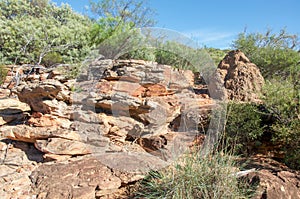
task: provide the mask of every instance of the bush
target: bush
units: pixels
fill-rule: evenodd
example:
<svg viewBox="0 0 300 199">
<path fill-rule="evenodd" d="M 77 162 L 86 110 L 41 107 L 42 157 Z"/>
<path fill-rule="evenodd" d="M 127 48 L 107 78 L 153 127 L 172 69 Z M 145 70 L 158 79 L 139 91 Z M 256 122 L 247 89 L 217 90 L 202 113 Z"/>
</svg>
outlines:
<svg viewBox="0 0 300 199">
<path fill-rule="evenodd" d="M 33 1 L 29 0 L 0 0 L 0 42 L 1 56 L 5 58 L 5 64 L 39 64 L 43 57 L 49 53 L 55 51 L 62 55 L 63 61 L 75 63 L 85 59 L 85 57 L 90 51 L 89 42 L 88 44 L 89 37 L 88 30 L 91 24 L 91 20 L 84 16 L 76 13 L 66 4 L 59 7 L 47 0 L 37 0 Z"/>
<path fill-rule="evenodd" d="M 233 47 L 242 51 L 246 54 L 249 59 L 259 67 L 264 77 L 272 77 L 275 73 L 275 75 L 288 76 L 293 68 L 297 66 L 297 64 L 300 60 L 300 53 L 296 50 L 299 50 L 298 35 L 288 34 L 284 29 L 277 33 L 272 33 L 270 29 L 265 34 L 259 33 L 253 33 L 247 34 L 246 32 L 239 34 L 238 38 L 233 43 Z"/>
<path fill-rule="evenodd" d="M 52 53 L 49 53 L 43 58 L 42 63 L 43 64 L 47 67 L 50 67 L 55 65 L 56 64 L 62 63 L 63 60 L 62 59 L 61 55 L 59 53 L 55 52 L 50 52 Z"/>
<path fill-rule="evenodd" d="M 267 81 L 264 90 L 265 99 L 264 99 L 266 106 L 270 111 L 272 115 L 275 119 L 271 126 L 272 134 L 272 139 L 274 142 L 278 142 L 282 144 L 286 155 L 284 160 L 286 164 L 292 168 L 300 169 L 300 154 L 299 156 L 300 147 L 300 90 L 295 87 L 292 77 L 284 80 L 274 79 Z"/>
<path fill-rule="evenodd" d="M 234 173 L 236 172 L 234 169 L 236 165 L 234 159 L 234 157 L 227 154 L 217 153 L 205 156 L 201 156 L 199 152 L 195 154 L 190 154 L 185 156 L 173 166 L 159 172 L 153 172 L 141 182 L 139 191 L 137 194 L 137 198 L 146 198 L 150 199 L 165 198 L 181 199 L 200 198 L 247 198 L 251 192 L 249 187 L 242 185 L 246 182 L 239 183 Z"/>
<path fill-rule="evenodd" d="M 1 86 L 4 82 L 7 75 L 7 71 L 8 72 L 6 68 L 5 69 L 4 65 L 0 65 L 0 84 Z"/>
<path fill-rule="evenodd" d="M 215 63 L 216 66 L 218 66 L 218 65 L 230 50 L 223 50 L 212 48 L 205 48 L 205 49 L 211 57 Z"/>
<path fill-rule="evenodd" d="M 246 103 L 230 102 L 228 105 L 227 118 L 226 127 L 224 137 L 225 142 L 227 146 L 234 147 L 234 151 L 238 154 L 249 155 L 253 152 L 249 146 L 251 142 L 254 142 L 260 139 L 264 132 L 265 127 L 263 121 L 264 114 L 259 110 L 259 106 L 255 104 Z"/>
</svg>

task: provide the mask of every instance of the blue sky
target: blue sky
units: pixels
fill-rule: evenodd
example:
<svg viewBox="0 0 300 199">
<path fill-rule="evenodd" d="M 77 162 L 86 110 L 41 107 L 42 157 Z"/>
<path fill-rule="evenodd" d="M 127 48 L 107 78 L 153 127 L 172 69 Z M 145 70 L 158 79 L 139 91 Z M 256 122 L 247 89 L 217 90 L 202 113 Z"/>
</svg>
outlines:
<svg viewBox="0 0 300 199">
<path fill-rule="evenodd" d="M 287 0 L 283 1 L 275 0 L 253 0 L 249 1 L 233 0 L 229 1 L 221 0 L 175 0 L 171 1 L 163 0 L 148 0 L 149 6 L 153 8 L 156 12 L 155 20 L 158 22 L 156 27 L 166 28 L 180 32 L 198 41 L 201 45 L 205 45 L 209 47 L 224 48 L 228 48 L 233 40 L 237 37 L 238 33 L 243 32 L 246 27 L 247 32 L 264 32 L 269 28 L 276 32 L 285 27 L 289 33 L 296 34 L 300 34 L 300 5 L 300 0 Z M 63 2 L 70 4 L 76 12 L 84 13 L 89 4 L 89 0 L 51 0 L 59 5 Z"/>
</svg>

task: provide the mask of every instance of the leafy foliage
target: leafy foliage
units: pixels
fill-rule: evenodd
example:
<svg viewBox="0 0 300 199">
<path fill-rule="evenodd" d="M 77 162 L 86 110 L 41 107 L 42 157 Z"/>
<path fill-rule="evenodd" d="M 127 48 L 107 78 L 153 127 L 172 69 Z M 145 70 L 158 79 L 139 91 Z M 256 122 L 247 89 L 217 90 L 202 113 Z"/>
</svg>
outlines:
<svg viewBox="0 0 300 199">
<path fill-rule="evenodd" d="M 264 90 L 265 99 L 265 103 L 272 115 L 276 119 L 271 126 L 273 133 L 272 139 L 276 142 L 282 143 L 286 156 L 285 160 L 286 164 L 293 168 L 300 169 L 300 155 L 299 157 L 300 146 L 300 89 L 295 90 L 294 85 L 291 79 L 282 80 L 274 79 L 273 80 L 267 81 Z"/>
<path fill-rule="evenodd" d="M 143 38 L 138 28 L 149 26 L 153 26 L 154 22 L 151 18 L 151 14 L 154 12 L 150 8 L 146 6 L 146 2 L 138 0 L 131 0 L 127 1 L 123 0 L 119 1 L 113 0 L 106 0 L 102 1 L 96 1 L 98 2 L 91 1 L 91 9 L 95 15 L 99 17 L 93 25 L 90 32 L 91 36 L 90 44 L 98 48 L 99 48 L 99 52 L 107 58 L 111 58 L 115 59 L 125 54 L 129 58 L 130 52 L 137 51 L 135 50 L 147 47 L 142 44 Z"/>
<path fill-rule="evenodd" d="M 227 120 L 225 132 L 224 136 L 225 136 L 226 145 L 229 146 L 234 147 L 235 152 L 245 155 L 249 155 L 252 151 L 248 149 L 248 145 L 252 142 L 260 139 L 264 132 L 263 117 L 263 113 L 259 110 L 259 106 L 255 104 L 243 103 L 234 102 L 230 102 L 228 105 Z"/>
<path fill-rule="evenodd" d="M 166 64 L 171 65 L 177 68 L 196 70 L 197 66 L 203 63 L 197 63 L 201 60 L 207 61 L 208 56 L 203 56 L 203 51 L 186 46 L 176 41 L 163 41 L 163 36 L 159 35 L 151 36 L 151 33 L 141 34 L 141 28 L 153 25 L 154 21 L 150 18 L 153 10 L 146 6 L 146 2 L 138 0 L 123 1 L 115 1 L 103 0 L 105 1 L 91 2 L 92 10 L 99 18 L 94 24 L 91 30 L 91 44 L 96 46 L 99 50 L 100 54 L 107 58 L 134 59 L 139 59 L 151 61 L 155 61 L 161 64 Z"/>
<path fill-rule="evenodd" d="M 120 17 L 116 18 L 109 17 L 107 18 L 101 18 L 93 25 L 90 33 L 91 37 L 91 45 L 96 46 L 99 51 L 99 53 L 106 57 L 106 58 L 110 58 L 115 59 L 126 53 L 131 51 L 135 48 L 139 48 L 141 44 L 142 37 L 138 29 L 135 28 L 133 22 L 123 22 Z"/>
<path fill-rule="evenodd" d="M 205 47 L 205 49 L 214 61 L 217 66 L 220 62 L 225 56 L 229 51 L 230 50 L 224 50 L 213 48 L 209 48 Z"/>
<path fill-rule="evenodd" d="M 4 82 L 8 71 L 7 70 L 3 65 L 0 65 L 0 85 L 4 83 L 2 82 Z"/>
<path fill-rule="evenodd" d="M 128 23 L 137 28 L 154 26 L 155 22 L 152 18 L 152 16 L 154 12 L 148 5 L 147 7 L 147 2 L 143 0 L 104 0 L 100 1 L 91 1 L 90 3 L 92 12 L 96 15 L 101 19 L 117 19 L 123 23 L 126 24 Z M 115 27 L 119 26 L 117 22 L 114 26 Z"/>
<path fill-rule="evenodd" d="M 82 60 L 89 51 L 87 31 L 91 23 L 89 19 L 72 11 L 72 9 L 67 5 L 62 5 L 60 8 L 46 0 L 33 0 L 35 1 L 25 0 L 21 1 L 17 0 L 0 0 L 0 15 L 1 19 L 0 26 L 0 46 L 3 62 L 7 64 L 19 64 L 26 63 L 39 64 L 46 55 L 51 52 L 56 52 L 60 54 L 64 62 L 76 62 Z"/>
<path fill-rule="evenodd" d="M 257 65 L 261 70 L 265 77 L 270 77 L 274 75 L 274 74 L 288 76 L 290 73 L 300 60 L 300 54 L 296 51 L 300 49 L 299 48 L 298 36 L 296 35 L 288 34 L 284 29 L 277 33 L 273 33 L 269 29 L 265 34 L 259 33 L 254 33 L 246 34 L 246 32 L 239 34 L 238 38 L 233 43 L 233 47 L 242 51 L 249 57 L 251 61 Z"/>
<path fill-rule="evenodd" d="M 299 169 L 300 161 L 299 150 L 300 152 L 300 93 L 300 57 L 298 35 L 288 34 L 285 30 L 281 30 L 279 33 L 275 34 L 268 30 L 265 34 L 257 33 L 245 34 L 247 33 L 241 33 L 236 41 L 234 41 L 233 47 L 241 49 L 262 71 L 264 76 L 268 79 L 265 86 L 263 96 L 264 105 L 268 112 L 269 117 L 274 119 L 269 123 L 268 126 L 273 142 L 282 146 L 285 153 L 285 163 L 292 168 Z M 243 115 L 245 111 L 242 111 L 242 118 L 246 118 Z M 253 126 L 255 130 L 257 126 Z"/>
<path fill-rule="evenodd" d="M 46 66 L 47 67 L 49 67 L 54 66 L 54 65 L 62 62 L 62 58 L 60 54 L 56 52 L 51 52 L 47 54 L 46 54 L 43 59 L 42 62 L 42 64 Z"/>
<path fill-rule="evenodd" d="M 149 43 L 149 45 L 155 47 L 147 47 L 147 45 L 137 50 L 129 52 L 121 56 L 121 58 L 132 59 L 141 59 L 145 60 L 158 62 L 160 64 L 164 64 L 172 66 L 175 68 L 187 70 L 191 70 L 198 73 L 200 69 L 204 71 L 205 67 L 210 68 L 214 67 L 214 63 L 210 56 L 206 51 L 206 49 L 196 49 L 180 43 L 175 41 L 169 41 L 163 42 L 158 39 L 152 40 L 148 38 L 143 38 L 141 43 Z M 152 43 L 155 42 L 155 44 Z"/>
</svg>

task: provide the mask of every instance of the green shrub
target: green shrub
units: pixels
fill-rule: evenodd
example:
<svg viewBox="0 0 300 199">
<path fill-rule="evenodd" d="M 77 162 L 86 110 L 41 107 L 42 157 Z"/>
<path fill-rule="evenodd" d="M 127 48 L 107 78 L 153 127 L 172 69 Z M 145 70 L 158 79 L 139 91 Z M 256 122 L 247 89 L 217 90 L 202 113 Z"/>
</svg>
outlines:
<svg viewBox="0 0 300 199">
<path fill-rule="evenodd" d="M 264 99 L 266 106 L 271 112 L 272 116 L 276 120 L 271 124 L 272 136 L 272 140 L 275 142 L 281 143 L 285 152 L 285 163 L 292 168 L 299 169 L 300 167 L 299 161 L 300 159 L 299 153 L 300 149 L 300 101 L 299 103 L 300 90 L 295 87 L 293 80 L 290 78 L 285 80 L 275 79 L 268 81 L 267 80 L 264 90 L 265 99 Z"/>
<path fill-rule="evenodd" d="M 264 114 L 259 110 L 259 106 L 255 104 L 245 103 L 231 102 L 228 104 L 227 119 L 226 126 L 225 130 L 224 139 L 227 146 L 234 147 L 236 153 L 246 155 L 250 155 L 253 151 L 248 147 L 250 143 L 260 139 L 264 132 L 264 128 L 263 119 Z"/>
<path fill-rule="evenodd" d="M 259 67 L 264 77 L 271 77 L 274 75 L 289 76 L 290 72 L 297 64 L 300 60 L 300 53 L 296 50 L 299 49 L 298 37 L 297 35 L 289 34 L 283 29 L 278 33 L 272 33 L 270 29 L 265 33 L 252 33 L 248 34 L 244 32 L 244 33 L 239 34 L 238 38 L 233 43 L 233 47 L 240 50 L 245 53 L 248 58 Z"/>
<path fill-rule="evenodd" d="M 141 182 L 139 190 L 137 194 L 137 198 L 145 198 L 152 199 L 163 198 L 182 199 L 205 198 L 247 198 L 251 192 L 249 187 L 242 185 L 246 182 L 239 182 L 234 174 L 236 171 L 234 169 L 236 165 L 234 159 L 234 157 L 227 154 L 220 153 L 216 153 L 213 155 L 201 156 L 199 152 L 194 154 L 190 154 L 185 156 L 172 166 L 162 171 L 156 172 L 152 172 Z"/>
<path fill-rule="evenodd" d="M 6 68 L 5 69 L 4 65 L 0 65 L 0 85 L 3 84 L 7 75 L 7 71 L 8 72 Z"/>
<path fill-rule="evenodd" d="M 215 63 L 215 64 L 217 67 L 220 62 L 226 55 L 230 50 L 224 50 L 213 48 L 205 48 L 205 49 L 211 57 Z"/>
<path fill-rule="evenodd" d="M 46 67 L 50 67 L 55 65 L 56 64 L 62 63 L 63 60 L 62 59 L 61 55 L 59 53 L 55 52 L 50 52 L 52 53 L 49 53 L 45 56 L 44 57 L 42 61 L 42 65 L 43 63 Z"/>
<path fill-rule="evenodd" d="M 82 65 L 80 64 L 73 64 L 72 66 L 71 64 L 70 70 L 67 70 L 66 72 L 66 76 L 71 79 L 73 79 L 77 78 L 80 74 Z"/>
<path fill-rule="evenodd" d="M 0 36 L 1 56 L 5 58 L 5 64 L 22 64 L 26 63 L 31 64 L 39 64 L 44 55 L 52 51 L 59 52 L 62 56 L 64 62 L 70 62 L 75 63 L 79 61 L 84 60 L 86 55 L 90 52 L 88 30 L 91 24 L 91 20 L 85 16 L 75 13 L 69 5 L 65 4 L 59 7 L 47 0 L 40 1 L 22 0 L 0 0 Z"/>
</svg>

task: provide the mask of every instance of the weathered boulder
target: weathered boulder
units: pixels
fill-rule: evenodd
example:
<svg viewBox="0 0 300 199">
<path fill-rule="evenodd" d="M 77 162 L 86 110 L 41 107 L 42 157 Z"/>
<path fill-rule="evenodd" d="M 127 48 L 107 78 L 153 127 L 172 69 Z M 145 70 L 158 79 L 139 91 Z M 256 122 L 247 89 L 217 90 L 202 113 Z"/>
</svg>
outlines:
<svg viewBox="0 0 300 199">
<path fill-rule="evenodd" d="M 102 164 L 99 159 L 91 158 L 83 158 L 80 160 L 76 160 L 72 162 L 66 162 L 55 164 L 43 165 L 34 171 L 30 177 L 33 182 L 33 187 L 32 194 L 37 195 L 37 198 L 51 199 L 54 198 L 77 198 L 94 199 L 97 192 L 98 197 L 108 195 L 112 195 L 119 190 L 118 189 L 127 184 L 138 180 L 144 177 L 141 173 L 129 174 L 115 170 L 113 170 L 109 167 Z M 117 198 L 117 196 L 112 196 L 113 198 Z"/>
<path fill-rule="evenodd" d="M 31 116 L 27 121 L 27 124 L 31 126 L 38 127 L 54 127 L 56 126 L 58 128 L 69 129 L 72 123 L 71 121 L 65 118 L 62 118 L 55 115 L 50 114 L 46 114 L 44 115 L 38 112 L 34 112 Z"/>
<path fill-rule="evenodd" d="M 98 60 L 92 63 L 91 63 L 88 69 L 87 74 L 89 80 L 95 80 L 105 79 L 110 81 L 117 80 L 135 82 L 139 83 L 140 85 L 149 84 L 159 84 L 163 85 L 168 86 L 169 89 L 181 89 L 188 88 L 192 86 L 194 82 L 194 77 L 192 71 L 174 70 L 170 66 L 158 64 L 155 62 L 139 60 L 118 60 L 114 61 L 110 60 Z"/>
<path fill-rule="evenodd" d="M 255 101 L 259 100 L 259 94 L 264 84 L 264 79 L 261 74 L 258 67 L 254 64 L 239 50 L 235 50 L 229 52 L 221 62 L 219 63 L 218 68 L 213 76 L 208 88 L 214 98 L 219 99 L 227 99 L 241 101 Z"/>
<path fill-rule="evenodd" d="M 0 198 L 6 199 L 7 198 L 32 198 L 33 196 L 29 193 L 31 188 L 31 181 L 29 177 L 34 169 L 38 167 L 39 162 L 43 162 L 43 154 L 39 151 L 31 144 L 26 143 L 22 142 L 18 142 L 9 140 L 2 140 L 1 138 L 0 143 Z"/>
<path fill-rule="evenodd" d="M 258 183 L 258 188 L 255 195 L 252 199 L 271 198 L 289 198 L 291 199 L 296 198 L 300 198 L 300 183 L 299 181 L 300 175 L 295 173 L 292 173 L 288 171 L 282 171 L 278 172 L 275 174 L 268 170 L 264 169 L 257 172 L 250 173 L 248 177 L 253 184 Z"/>
<path fill-rule="evenodd" d="M 16 120 L 20 120 L 24 119 L 25 115 L 25 112 L 29 112 L 30 111 L 30 107 L 25 103 L 20 102 L 19 100 L 15 99 L 5 98 L 7 99 L 0 99 L 0 125 L 3 125 L 11 122 Z"/>
<path fill-rule="evenodd" d="M 84 155 L 89 154 L 92 152 L 90 148 L 84 143 L 79 141 L 66 139 L 60 138 L 49 138 L 46 140 L 36 140 L 35 143 L 35 147 L 39 150 L 45 153 L 47 153 L 59 155 Z"/>
<path fill-rule="evenodd" d="M 135 142 L 142 146 L 147 152 L 160 157 L 165 160 L 167 159 L 163 153 L 171 153 L 170 148 L 173 142 L 173 137 L 164 136 L 176 128 L 171 127 L 176 119 L 176 126 L 186 126 L 188 124 L 187 128 L 181 130 L 188 131 L 192 130 L 197 131 L 208 114 L 213 107 L 214 102 L 206 97 L 194 94 L 192 89 L 194 81 L 194 74 L 190 71 L 174 70 L 170 66 L 162 65 L 152 62 L 148 62 L 136 60 L 115 60 L 117 61 L 99 59 L 92 63 L 87 70 L 86 79 L 81 77 L 76 87 L 80 88 L 80 92 L 74 93 L 72 101 L 77 105 L 82 107 L 83 110 L 75 111 L 72 118 L 75 122 L 72 126 L 80 130 L 84 140 L 89 140 L 90 137 L 99 138 L 108 137 L 113 142 L 118 142 L 125 146 L 127 141 Z M 168 146 L 163 143 L 163 139 L 159 136 L 167 137 Z M 100 118 L 96 119 L 94 112 L 99 113 Z M 87 122 L 93 126 L 93 129 L 86 126 Z M 97 138 L 92 144 L 97 146 Z M 100 145 L 103 147 L 104 143 L 100 141 Z M 85 134 L 84 128 L 88 129 Z M 181 120 L 181 116 L 185 118 Z"/>
<path fill-rule="evenodd" d="M 295 171 L 290 169 L 283 164 L 271 159 L 258 156 L 256 157 L 252 157 L 245 161 L 247 161 L 246 167 L 258 168 L 258 171 L 249 173 L 246 177 L 249 183 L 256 186 L 255 195 L 254 193 L 253 199 L 270 198 L 288 198 L 293 199 L 300 198 L 300 175 L 299 171 Z"/>
<path fill-rule="evenodd" d="M 59 107 L 66 108 L 65 102 L 70 102 L 70 93 L 69 88 L 60 82 L 56 80 L 51 79 L 47 79 L 47 80 L 36 83 L 36 82 L 30 83 L 32 82 L 27 82 L 15 88 L 13 92 L 17 95 L 20 101 L 26 103 L 30 106 L 32 111 L 39 112 L 44 113 L 42 114 L 51 113 L 54 109 L 58 109 Z M 51 102 L 48 101 L 51 100 Z M 65 111 L 60 111 L 63 112 Z"/>
<path fill-rule="evenodd" d="M 56 138 L 62 138 L 72 140 L 80 140 L 80 136 L 77 132 L 60 128 L 56 126 L 46 127 L 31 127 L 27 125 L 18 125 L 14 126 L 3 126 L 0 128 L 1 136 L 8 139 L 26 142 L 33 143 L 37 140 L 41 139 Z"/>
</svg>

